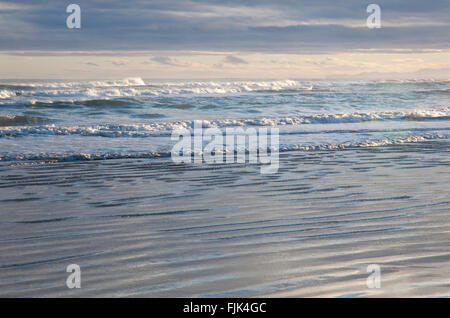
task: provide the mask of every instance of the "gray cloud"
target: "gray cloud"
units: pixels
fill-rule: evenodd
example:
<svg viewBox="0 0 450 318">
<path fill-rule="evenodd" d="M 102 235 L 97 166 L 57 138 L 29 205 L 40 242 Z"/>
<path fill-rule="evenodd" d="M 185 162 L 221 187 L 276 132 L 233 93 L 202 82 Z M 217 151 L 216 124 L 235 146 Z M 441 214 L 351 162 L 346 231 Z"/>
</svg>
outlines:
<svg viewBox="0 0 450 318">
<path fill-rule="evenodd" d="M 153 57 L 151 60 L 160 64 L 174 66 L 180 66 L 179 63 L 178 63 L 169 57 L 165 56 L 156 56 L 158 57 Z"/>
<path fill-rule="evenodd" d="M 224 63 L 233 64 L 248 64 L 248 62 L 243 59 L 234 56 L 228 55 L 230 56 L 226 56 L 223 61 Z"/>
<path fill-rule="evenodd" d="M 337 2 L 333 0 L 287 0 L 273 1 L 229 0 L 225 1 L 213 0 L 155 0 L 151 1 L 137 0 L 122 1 L 116 0 L 79 0 L 82 12 L 82 26 L 81 30 L 67 29 L 65 23 L 67 15 L 65 11 L 66 3 L 56 0 L 41 1 L 21 0 L 0 2 L 0 50 L 203 50 L 320 53 L 361 49 L 388 50 L 394 48 L 418 50 L 423 48 L 436 49 L 450 48 L 450 0 L 423 1 L 419 0 L 376 0 L 382 9 L 382 23 L 387 25 L 380 29 L 369 29 L 365 27 L 367 2 L 356 0 Z M 174 63 L 170 59 L 166 60 L 159 58 L 159 63 Z"/>
<path fill-rule="evenodd" d="M 108 61 L 115 66 L 124 66 L 130 63 L 129 62 L 128 60 L 120 59 L 117 59 L 113 60 Z"/>
</svg>

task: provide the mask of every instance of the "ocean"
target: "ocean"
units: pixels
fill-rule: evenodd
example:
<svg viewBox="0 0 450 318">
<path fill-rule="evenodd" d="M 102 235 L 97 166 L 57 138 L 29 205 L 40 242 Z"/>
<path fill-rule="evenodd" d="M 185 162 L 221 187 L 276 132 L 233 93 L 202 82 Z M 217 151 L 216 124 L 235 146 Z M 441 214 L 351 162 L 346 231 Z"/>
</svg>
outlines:
<svg viewBox="0 0 450 318">
<path fill-rule="evenodd" d="M 450 296 L 450 175 L 449 162 L 450 110 L 450 82 L 433 80 L 375 81 L 235 80 L 154 80 L 127 78 L 118 80 L 78 81 L 0 80 L 0 296 L 227 297 L 279 297 Z M 180 129 L 192 131 L 199 120 L 203 128 L 279 129 L 279 144 L 269 150 L 279 153 L 279 167 L 273 174 L 261 174 L 259 163 L 177 163 L 172 160 L 173 132 Z M 75 263 L 81 268 L 81 288 L 68 288 L 66 267 Z M 381 286 L 370 286 L 370 265 L 380 266 Z"/>
</svg>

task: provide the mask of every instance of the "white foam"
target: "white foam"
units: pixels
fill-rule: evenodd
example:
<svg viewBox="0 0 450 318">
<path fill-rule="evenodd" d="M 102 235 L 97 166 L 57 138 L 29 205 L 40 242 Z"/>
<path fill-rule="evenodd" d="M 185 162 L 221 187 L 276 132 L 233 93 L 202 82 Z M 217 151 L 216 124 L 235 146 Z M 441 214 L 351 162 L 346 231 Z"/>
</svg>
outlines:
<svg viewBox="0 0 450 318">
<path fill-rule="evenodd" d="M 353 123 L 376 121 L 433 120 L 440 119 L 448 120 L 450 117 L 450 108 L 444 108 L 433 110 L 418 110 L 410 112 L 382 112 L 338 114 L 322 114 L 307 116 L 273 118 L 243 119 L 202 120 L 203 128 L 249 127 L 260 126 L 264 127 L 287 126 L 295 126 L 319 124 L 330 124 Z M 0 137 L 8 136 L 12 137 L 32 135 L 77 135 L 92 136 L 115 137 L 145 137 L 155 135 L 165 135 L 169 134 L 176 129 L 192 129 L 194 126 L 194 120 L 185 120 L 183 121 L 157 121 L 146 124 L 114 125 L 70 126 L 45 125 L 33 127 L 25 126 L 7 127 L 0 130 Z"/>
<path fill-rule="evenodd" d="M 251 81 L 181 81 L 165 82 L 145 81 L 140 77 L 119 80 L 78 82 L 30 82 L 8 83 L 8 86 L 14 86 L 19 92 L 16 99 L 26 102 L 29 97 L 43 102 L 54 101 L 65 101 L 69 99 L 76 101 L 80 101 L 91 98 L 138 97 L 171 96 L 217 96 L 243 94 L 272 93 L 287 93 L 310 94 L 314 91 L 327 93 L 331 92 L 358 93 L 358 88 L 368 89 L 366 85 L 375 85 L 384 83 L 382 81 L 360 82 L 303 81 L 295 80 Z M 447 83 L 443 82 L 430 82 L 432 86 L 425 88 L 431 90 Z M 15 92 L 2 92 L 0 96 L 4 95 L 11 98 L 15 97 Z M 423 82 L 407 81 L 413 85 L 418 85 Z"/>
<path fill-rule="evenodd" d="M 137 159 L 163 157 L 171 157 L 171 151 L 130 151 L 112 150 L 110 151 L 80 152 L 69 152 L 65 151 L 59 152 L 39 152 L 17 153 L 6 153 L 0 154 L 0 161 L 40 161 L 44 162 L 55 161 L 75 161 L 96 160 L 119 159 Z M 272 147 L 267 147 L 272 151 L 286 152 L 297 151 L 336 151 L 349 149 L 368 148 L 404 144 L 408 144 L 421 143 L 434 140 L 444 139 L 448 139 L 449 135 L 435 134 L 425 134 L 421 135 L 412 135 L 403 137 L 375 139 L 358 142 L 349 142 L 336 144 L 330 143 L 326 143 L 314 145 L 283 145 L 278 148 Z M 248 149 L 243 150 L 248 153 Z M 226 154 L 226 150 L 222 152 Z"/>
<path fill-rule="evenodd" d="M 12 83 L 20 93 L 18 96 L 21 100 L 31 97 L 43 102 L 49 102 L 48 97 L 53 101 L 66 101 L 70 98 L 77 101 L 89 98 L 137 97 L 141 96 L 192 95 L 217 95 L 247 93 L 263 91 L 268 91 L 279 92 L 287 89 L 289 90 L 306 91 L 318 88 L 307 82 L 289 80 L 277 81 L 242 81 L 226 82 L 204 81 L 171 82 L 153 83 L 145 83 L 140 77 L 113 81 L 66 82 Z M 15 92 L 2 90 L 0 93 L 0 98 L 10 98 L 16 96 Z"/>
<path fill-rule="evenodd" d="M 422 135 L 415 135 L 403 137 L 391 138 L 392 139 L 387 138 L 374 140 L 369 140 L 361 142 L 349 142 L 338 144 L 330 144 L 308 145 L 296 145 L 284 146 L 280 148 L 280 152 L 287 151 L 303 151 L 326 150 L 339 150 L 355 148 L 368 148 L 402 144 L 423 142 L 431 140 L 442 139 L 447 139 L 450 137 L 442 134 L 426 134 Z"/>
<path fill-rule="evenodd" d="M 76 82 L 43 82 L 21 83 L 14 83 L 13 85 L 26 87 L 47 88 L 57 88 L 66 89 L 75 88 L 98 87 L 117 87 L 138 86 L 142 86 L 146 85 L 142 78 L 138 77 L 134 77 L 130 78 L 126 78 L 121 80 L 107 81 L 98 81 Z"/>
<path fill-rule="evenodd" d="M 16 93 L 12 91 L 8 90 L 0 90 L 0 99 L 8 99 L 12 98 L 16 96 Z"/>
</svg>

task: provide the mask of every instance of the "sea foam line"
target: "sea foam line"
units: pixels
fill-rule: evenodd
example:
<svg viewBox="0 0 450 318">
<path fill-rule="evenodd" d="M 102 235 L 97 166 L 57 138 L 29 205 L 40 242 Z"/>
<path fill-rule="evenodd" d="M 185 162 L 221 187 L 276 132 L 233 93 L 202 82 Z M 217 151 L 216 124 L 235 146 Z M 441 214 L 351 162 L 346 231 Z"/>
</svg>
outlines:
<svg viewBox="0 0 450 318">
<path fill-rule="evenodd" d="M 306 116 L 275 118 L 245 119 L 203 120 L 203 128 L 249 127 L 260 126 L 266 127 L 285 126 L 297 126 L 311 124 L 328 124 L 353 123 L 375 121 L 394 121 L 398 120 L 415 121 L 440 120 L 450 120 L 450 108 L 444 108 L 435 110 L 418 110 L 410 112 L 385 112 L 338 114 L 322 114 Z M 113 137 L 146 137 L 158 135 L 170 135 L 173 130 L 180 129 L 193 129 L 195 120 L 186 120 L 184 121 L 177 121 L 163 122 L 157 121 L 146 124 L 117 125 L 67 126 L 48 125 L 36 126 L 25 126 L 5 127 L 0 130 L 0 137 L 17 137 L 35 135 L 73 135 L 90 136 Z"/>
<path fill-rule="evenodd" d="M 10 154 L 0 155 L 0 161 L 39 161 L 43 163 L 60 162 L 85 161 L 120 159 L 140 159 L 167 158 L 171 156 L 170 150 L 165 152 L 109 152 L 87 153 L 50 153 L 28 154 Z M 436 140 L 444 140 L 449 139 L 450 135 L 436 134 L 425 134 L 423 135 L 413 135 L 389 139 L 387 138 L 352 143 L 348 142 L 339 144 L 300 145 L 281 145 L 279 148 L 269 147 L 266 150 L 282 152 L 303 151 L 334 151 L 378 147 L 396 145 L 420 143 Z M 249 152 L 249 149 L 238 149 L 234 152 L 240 151 Z M 224 149 L 223 154 L 228 153 Z M 194 155 L 193 151 L 190 155 Z"/>
</svg>

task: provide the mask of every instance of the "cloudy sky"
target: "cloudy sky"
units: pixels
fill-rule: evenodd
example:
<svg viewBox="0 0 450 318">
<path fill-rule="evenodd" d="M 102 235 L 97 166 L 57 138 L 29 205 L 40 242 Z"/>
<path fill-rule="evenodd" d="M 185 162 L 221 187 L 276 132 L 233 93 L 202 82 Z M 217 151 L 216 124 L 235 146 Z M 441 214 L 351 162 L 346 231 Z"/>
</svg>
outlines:
<svg viewBox="0 0 450 318">
<path fill-rule="evenodd" d="M 69 0 L 18 0 L 10 1 L 0 0 L 0 78 L 121 78 L 131 76 L 147 78 L 418 78 L 450 78 L 450 0 L 372 0 L 368 1 L 354 0 L 158 0 Z M 81 29 L 68 29 L 66 25 L 66 8 L 71 2 L 81 6 Z M 371 2 L 381 6 L 381 29 L 369 29 L 366 24 L 367 16 L 366 8 Z"/>
</svg>

